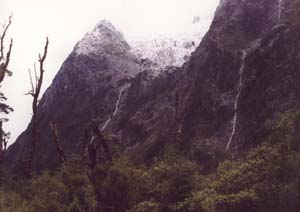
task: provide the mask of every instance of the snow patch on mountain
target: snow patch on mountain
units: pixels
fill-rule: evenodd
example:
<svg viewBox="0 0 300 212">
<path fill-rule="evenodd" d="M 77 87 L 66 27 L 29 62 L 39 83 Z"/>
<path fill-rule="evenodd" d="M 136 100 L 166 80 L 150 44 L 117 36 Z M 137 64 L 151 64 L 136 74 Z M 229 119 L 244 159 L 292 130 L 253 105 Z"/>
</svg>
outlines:
<svg viewBox="0 0 300 212">
<path fill-rule="evenodd" d="M 157 70 L 162 69 L 168 66 L 175 66 L 179 67 L 183 65 L 184 62 L 188 60 L 192 52 L 194 52 L 196 48 L 199 44 L 201 40 L 202 36 L 198 34 L 196 35 L 189 35 L 183 34 L 176 37 L 162 37 L 149 40 L 141 41 L 134 41 L 130 42 L 131 50 L 132 53 L 142 60 L 146 60 L 148 59 L 153 62 L 153 68 Z"/>
<path fill-rule="evenodd" d="M 156 75 L 169 66 L 181 67 L 189 58 L 199 45 L 204 35 L 207 31 L 211 23 L 212 15 L 205 17 L 195 16 L 188 27 L 186 27 L 190 30 L 184 33 L 159 36 L 148 39 L 137 39 L 128 41 L 131 47 L 131 51 L 135 56 L 142 61 L 151 61 L 151 68 Z"/>
<path fill-rule="evenodd" d="M 125 41 L 123 36 L 122 33 L 117 30 L 109 21 L 105 20 L 101 20 L 95 27 L 92 31 L 86 33 L 82 40 L 77 43 L 75 47 L 75 51 L 78 55 L 99 54 L 107 53 L 110 54 L 118 54 L 123 53 L 129 49 L 128 45 Z"/>
<path fill-rule="evenodd" d="M 151 69 L 153 74 L 156 76 L 160 74 L 166 67 L 170 66 L 181 67 L 189 58 L 199 45 L 203 36 L 208 29 L 210 24 L 210 20 L 212 16 L 206 17 L 200 17 L 196 16 L 191 22 L 190 27 L 191 30 L 185 33 L 159 36 L 146 39 L 128 39 L 128 44 L 125 40 L 123 34 L 119 31 L 108 21 L 104 20 L 99 22 L 92 31 L 88 32 L 81 41 L 79 41 L 75 47 L 75 53 L 79 55 L 86 55 L 93 54 L 100 55 L 104 54 L 113 55 L 120 55 L 129 52 L 137 58 L 141 65 L 141 71 L 147 69 Z"/>
</svg>

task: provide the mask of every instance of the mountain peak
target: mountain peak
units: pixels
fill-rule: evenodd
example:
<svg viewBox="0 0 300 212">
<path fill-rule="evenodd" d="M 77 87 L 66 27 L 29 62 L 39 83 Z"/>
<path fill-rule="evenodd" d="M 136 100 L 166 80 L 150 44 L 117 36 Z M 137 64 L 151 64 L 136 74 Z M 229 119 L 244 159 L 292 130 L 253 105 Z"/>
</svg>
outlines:
<svg viewBox="0 0 300 212">
<path fill-rule="evenodd" d="M 105 19 L 101 20 L 100 20 L 96 25 L 93 31 L 100 31 L 100 32 L 104 30 L 117 31 L 115 27 L 113 26 L 111 22 Z"/>
<path fill-rule="evenodd" d="M 123 34 L 116 29 L 109 21 L 105 20 L 100 20 L 96 25 L 93 30 L 85 34 L 85 36 L 77 43 L 75 47 L 75 51 L 78 55 L 101 54 L 112 54 L 121 53 L 128 50 L 130 48 L 124 39 L 124 38 Z"/>
</svg>

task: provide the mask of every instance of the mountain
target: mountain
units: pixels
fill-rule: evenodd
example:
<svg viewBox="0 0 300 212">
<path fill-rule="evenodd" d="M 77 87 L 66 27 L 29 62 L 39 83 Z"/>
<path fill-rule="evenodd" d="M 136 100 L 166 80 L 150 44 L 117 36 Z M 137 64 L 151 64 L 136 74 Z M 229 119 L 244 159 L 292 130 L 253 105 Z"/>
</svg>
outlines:
<svg viewBox="0 0 300 212">
<path fill-rule="evenodd" d="M 158 35 L 151 38 L 137 39 L 129 39 L 128 42 L 131 47 L 131 52 L 136 55 L 138 59 L 145 60 L 149 60 L 153 62 L 151 66 L 152 71 L 155 75 L 159 75 L 159 74 L 165 67 L 170 66 L 180 67 L 186 62 L 187 62 L 191 55 L 199 45 L 204 35 L 208 29 L 210 25 L 213 15 L 203 16 L 204 17 L 195 16 L 193 20 L 190 24 L 187 24 L 186 29 L 188 31 L 175 34 L 168 34 Z"/>
<path fill-rule="evenodd" d="M 161 88 L 164 89 L 169 85 L 165 82 L 177 67 L 168 67 L 173 65 L 167 61 L 162 64 L 158 64 L 150 58 L 140 56 L 135 54 L 135 50 L 125 41 L 123 36 L 110 22 L 103 20 L 98 23 L 93 30 L 89 32 L 75 45 L 74 49 L 64 63 L 40 101 L 38 109 L 39 116 L 38 137 L 40 150 L 37 154 L 36 169 L 43 169 L 47 167 L 51 167 L 59 163 L 59 158 L 53 145 L 53 138 L 49 130 L 49 122 L 56 123 L 59 127 L 61 139 L 64 147 L 69 154 L 80 151 L 84 130 L 91 120 L 97 120 L 100 129 L 106 134 L 111 131 L 114 122 L 116 122 L 123 113 L 121 123 L 125 119 L 154 96 L 158 94 Z M 30 129 L 31 125 L 29 124 L 28 128 L 8 150 L 8 161 L 15 161 L 11 164 L 19 163 L 24 160 L 24 155 L 26 155 L 28 150 L 27 146 L 30 141 Z M 187 54 L 177 56 L 176 60 L 183 61 L 179 56 L 186 57 L 192 52 L 188 50 Z M 123 102 L 128 101 L 129 107 L 123 108 Z M 118 136 L 118 132 L 114 132 L 114 136 Z M 156 85 L 148 88 L 152 83 Z"/>
<path fill-rule="evenodd" d="M 46 91 L 41 100 L 38 107 L 39 119 L 39 132 L 38 137 L 41 151 L 38 154 L 38 167 L 45 167 L 47 162 L 55 164 L 58 159 L 52 144 L 52 136 L 49 130 L 49 121 L 55 122 L 60 128 L 61 139 L 68 142 L 63 143 L 68 152 L 72 152 L 77 151 L 81 143 L 80 138 L 86 123 L 96 117 L 97 114 L 101 115 L 101 128 L 105 128 L 109 121 L 118 111 L 117 105 L 120 100 L 120 93 L 130 85 L 131 79 L 141 71 L 139 62 L 134 55 L 130 53 L 130 47 L 124 39 L 122 34 L 118 31 L 107 21 L 100 21 L 93 30 L 85 35 L 82 40 L 77 43 L 72 52 L 63 64 L 53 81 L 51 85 Z M 18 138 L 16 142 L 10 149 L 8 155 L 16 160 L 21 160 L 26 150 L 25 146 L 30 139 L 29 133 L 30 129 L 30 124 L 27 130 Z M 47 152 L 50 154 L 43 154 Z"/>
<path fill-rule="evenodd" d="M 224 151 L 234 152 L 249 148 L 260 142 L 268 128 L 268 123 L 276 118 L 282 111 L 299 110 L 298 85 L 300 81 L 299 38 L 300 26 L 299 9 L 300 0 L 254 0 L 250 1 L 240 0 L 221 0 L 210 28 L 200 44 L 181 67 L 175 67 L 182 63 L 182 57 L 185 53 L 179 52 L 156 56 L 162 47 L 146 52 L 148 44 L 153 47 L 153 42 L 138 44 L 133 48 L 125 41 L 122 35 L 108 21 L 101 22 L 77 44 L 41 100 L 39 107 L 39 150 L 35 164 L 37 170 L 57 165 L 59 160 L 48 127 L 48 122 L 53 121 L 59 125 L 62 144 L 68 154 L 80 151 L 81 138 L 86 124 L 94 119 L 104 134 L 122 142 L 127 151 L 139 159 L 148 161 L 161 152 L 167 143 L 177 143 L 183 150 L 191 147 L 191 143 L 196 140 L 206 140 L 213 146 Z M 8 162 L 13 164 L 22 157 L 29 139 L 30 126 L 8 150 Z M 181 59 L 174 63 L 173 56 Z M 175 45 L 172 39 L 169 44 Z M 162 58 L 164 62 L 158 61 Z"/>
<path fill-rule="evenodd" d="M 171 66 L 181 67 L 188 59 L 193 51 L 194 51 L 199 44 L 202 37 L 199 33 L 198 35 L 192 36 L 180 36 L 177 38 L 169 38 L 167 37 L 163 38 L 159 38 L 151 40 L 141 41 L 136 41 L 131 43 L 132 53 L 142 60 L 149 60 L 153 62 L 151 68 L 156 75 L 158 75 L 164 67 Z"/>
<path fill-rule="evenodd" d="M 212 145 L 224 151 L 236 152 L 253 147 L 263 139 L 270 123 L 281 113 L 292 110 L 299 110 L 296 85 L 299 83 L 298 56 L 299 43 L 296 38 L 299 30 L 299 18 L 295 9 L 299 5 L 299 1 L 280 1 L 256 0 L 251 2 L 230 0 L 221 2 L 216 12 L 215 17 L 209 30 L 192 56 L 175 75 L 174 81 L 170 81 L 170 87 L 156 99 L 152 100 L 138 113 L 131 117 L 129 124 L 124 130 L 124 139 L 130 129 L 139 128 L 138 132 L 145 130 L 143 141 L 139 143 L 136 153 L 147 159 L 151 157 L 162 149 L 164 145 L 171 142 L 178 141 L 183 148 L 191 148 L 191 143 L 196 140 L 206 140 Z M 153 110 L 154 116 L 148 116 L 149 112 Z"/>
<path fill-rule="evenodd" d="M 299 1 L 272 1 L 266 0 L 244 1 L 237 1 L 223 0 L 217 10 L 215 18 L 209 31 L 206 35 L 201 44 L 182 72 L 181 79 L 178 85 L 180 91 L 182 129 L 183 139 L 188 140 L 194 137 L 207 138 L 218 143 L 228 150 L 248 148 L 256 144 L 263 136 L 268 126 L 268 122 L 275 119 L 278 114 L 285 111 L 299 109 L 297 97 L 297 85 L 299 81 L 298 63 L 293 61 L 297 61 L 299 44 L 295 36 L 299 30 L 299 17 L 295 8 L 299 5 Z"/>
</svg>

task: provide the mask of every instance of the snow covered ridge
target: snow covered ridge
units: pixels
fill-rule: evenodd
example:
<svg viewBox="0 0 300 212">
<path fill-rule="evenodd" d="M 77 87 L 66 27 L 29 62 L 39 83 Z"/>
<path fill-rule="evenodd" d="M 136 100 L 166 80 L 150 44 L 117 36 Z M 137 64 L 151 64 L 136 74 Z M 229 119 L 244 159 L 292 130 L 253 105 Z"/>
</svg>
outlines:
<svg viewBox="0 0 300 212">
<path fill-rule="evenodd" d="M 128 45 L 123 36 L 110 22 L 103 20 L 98 23 L 92 31 L 87 33 L 81 41 L 79 41 L 75 47 L 75 51 L 78 55 L 101 54 L 121 54 L 129 51 L 136 56 L 139 61 L 143 61 L 147 60 L 151 61 L 151 69 L 158 74 L 167 66 L 173 66 L 180 67 L 188 60 L 191 54 L 199 45 L 204 34 L 203 29 L 203 23 L 195 21 L 191 22 L 195 30 L 192 32 L 169 36 L 158 37 L 149 39 L 137 40 L 130 40 Z"/>
<path fill-rule="evenodd" d="M 156 68 L 160 69 L 169 66 L 174 66 L 181 67 L 185 61 L 187 61 L 191 54 L 199 45 L 202 38 L 201 34 L 191 35 L 187 35 L 183 34 L 175 37 L 162 37 L 144 41 L 134 41 L 130 42 L 131 50 L 132 53 L 137 56 L 137 58 L 144 60 L 147 59 L 151 60 Z"/>
<path fill-rule="evenodd" d="M 123 35 L 117 30 L 115 28 L 111 23 L 106 20 L 103 20 L 98 23 L 97 24 L 93 30 L 85 34 L 85 35 L 82 40 L 77 43 L 74 50 L 78 55 L 99 54 L 105 53 L 114 54 L 118 54 L 123 53 L 129 49 L 128 45 L 125 41 Z"/>
</svg>

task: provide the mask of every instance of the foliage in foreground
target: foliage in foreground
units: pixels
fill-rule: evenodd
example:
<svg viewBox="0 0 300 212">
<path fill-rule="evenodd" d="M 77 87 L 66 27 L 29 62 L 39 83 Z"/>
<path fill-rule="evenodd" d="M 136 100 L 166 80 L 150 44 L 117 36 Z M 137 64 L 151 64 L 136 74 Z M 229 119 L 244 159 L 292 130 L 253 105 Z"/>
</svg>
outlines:
<svg viewBox="0 0 300 212">
<path fill-rule="evenodd" d="M 250 211 L 263 212 L 296 212 L 300 206 L 300 149 L 299 135 L 296 127 L 300 119 L 300 113 L 286 113 L 276 123 L 271 125 L 269 134 L 259 146 L 233 159 L 225 160 L 219 156 L 218 152 L 208 146 L 202 141 L 194 142 L 192 150 L 188 155 L 182 153 L 174 147 L 167 148 L 164 155 L 158 158 L 149 166 L 142 164 L 137 164 L 124 154 L 114 159 L 112 163 L 106 163 L 98 164 L 92 173 L 80 159 L 75 157 L 62 166 L 60 170 L 51 173 L 46 171 L 41 175 L 27 181 L 17 181 L 12 177 L 3 173 L 1 178 L 0 201 L 0 212 L 52 211 L 74 211 L 137 212 L 246 212 Z M 210 162 L 212 169 L 207 166 L 206 161 Z M 218 159 L 223 160 L 216 166 Z"/>
</svg>

